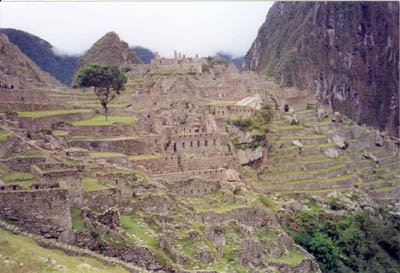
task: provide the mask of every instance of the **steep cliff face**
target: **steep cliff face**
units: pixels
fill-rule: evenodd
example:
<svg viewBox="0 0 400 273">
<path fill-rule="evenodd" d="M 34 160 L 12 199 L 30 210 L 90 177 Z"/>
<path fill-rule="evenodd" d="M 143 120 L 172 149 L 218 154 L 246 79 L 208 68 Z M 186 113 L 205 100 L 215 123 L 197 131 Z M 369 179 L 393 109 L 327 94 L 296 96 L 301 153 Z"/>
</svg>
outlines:
<svg viewBox="0 0 400 273">
<path fill-rule="evenodd" d="M 20 30 L 3 28 L 5 29 L 0 29 L 0 33 L 7 35 L 11 43 L 17 45 L 21 51 L 37 64 L 41 69 L 49 73 L 59 81 L 65 84 L 71 84 L 72 79 L 78 58 L 77 56 L 58 55 L 54 51 L 54 47 L 48 42 L 34 35 Z"/>
<path fill-rule="evenodd" d="M 52 86 L 60 86 L 61 84 L 49 74 L 41 70 L 33 61 L 20 51 L 20 49 L 15 45 L 11 43 L 6 35 L 0 33 L 0 83 L 5 84 L 12 85 L 16 87 L 24 88 L 28 88 L 32 86 L 43 85 L 47 87 Z"/>
<path fill-rule="evenodd" d="M 255 70 L 269 78 L 273 78 L 283 86 L 295 86 L 299 88 L 315 91 L 317 98 L 322 102 L 331 104 L 333 109 L 341 112 L 361 124 L 366 124 L 389 131 L 393 136 L 399 134 L 399 13 L 399 2 L 276 2 L 268 13 L 266 20 L 259 30 L 258 35 L 245 57 L 243 68 Z"/>
<path fill-rule="evenodd" d="M 76 84 L 76 79 L 77 73 L 80 69 L 86 65 L 94 63 L 101 64 L 112 64 L 117 66 L 122 67 L 132 64 L 142 63 L 142 61 L 132 52 L 127 43 L 121 40 L 118 35 L 114 32 L 109 32 L 96 42 L 83 56 L 79 58 L 77 67 L 76 67 L 73 84 Z"/>
</svg>

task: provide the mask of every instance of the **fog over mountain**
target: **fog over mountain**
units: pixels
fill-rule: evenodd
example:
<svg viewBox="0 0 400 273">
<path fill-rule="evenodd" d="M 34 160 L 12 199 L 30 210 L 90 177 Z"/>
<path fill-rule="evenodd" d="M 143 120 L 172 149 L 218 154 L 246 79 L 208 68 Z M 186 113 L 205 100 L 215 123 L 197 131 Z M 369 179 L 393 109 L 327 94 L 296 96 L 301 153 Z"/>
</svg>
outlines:
<svg viewBox="0 0 400 273">
<path fill-rule="evenodd" d="M 166 57 L 172 57 L 174 48 L 189 56 L 193 56 L 197 53 L 201 56 L 214 56 L 220 49 L 235 56 L 243 56 L 251 45 L 257 34 L 257 30 L 264 20 L 269 8 L 274 2 L 224 3 L 220 2 L 216 3 L 206 2 L 148 3 L 133 2 L 123 3 L 100 2 L 95 5 L 81 2 L 75 3 L 60 2 L 56 3 L 3 3 L 0 7 L 0 27 L 24 30 L 52 43 L 58 52 L 82 55 L 92 44 L 109 31 L 114 31 L 131 46 L 139 45 L 153 50 Z"/>
</svg>

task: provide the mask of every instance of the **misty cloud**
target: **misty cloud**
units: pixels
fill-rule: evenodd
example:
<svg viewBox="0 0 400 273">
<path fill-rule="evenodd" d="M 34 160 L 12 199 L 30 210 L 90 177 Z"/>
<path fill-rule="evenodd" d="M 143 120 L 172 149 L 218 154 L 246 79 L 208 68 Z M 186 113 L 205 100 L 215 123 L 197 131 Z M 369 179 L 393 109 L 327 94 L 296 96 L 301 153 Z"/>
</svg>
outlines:
<svg viewBox="0 0 400 273">
<path fill-rule="evenodd" d="M 14 28 L 26 31 L 38 36 L 52 43 L 57 54 L 81 54 L 85 51 L 97 40 L 107 32 L 113 30 L 131 46 L 140 45 L 159 52 L 161 56 L 172 57 L 174 48 L 189 56 L 193 56 L 197 53 L 201 56 L 213 55 L 219 51 L 223 51 L 236 56 L 244 55 L 251 45 L 257 34 L 258 29 L 264 21 L 268 10 L 274 2 L 164 2 L 160 3 L 152 2 L 120 2 L 116 3 L 108 2 L 60 2 L 56 3 L 42 2 L 38 3 L 20 2 L 15 3 L 3 2 L 0 6 L 0 27 Z"/>
</svg>

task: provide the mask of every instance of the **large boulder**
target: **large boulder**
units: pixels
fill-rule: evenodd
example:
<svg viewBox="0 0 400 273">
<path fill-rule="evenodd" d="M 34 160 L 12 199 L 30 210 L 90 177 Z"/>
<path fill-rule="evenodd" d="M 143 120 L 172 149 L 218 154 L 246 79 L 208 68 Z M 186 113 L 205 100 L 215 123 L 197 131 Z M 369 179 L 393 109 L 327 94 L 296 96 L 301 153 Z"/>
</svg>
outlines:
<svg viewBox="0 0 400 273">
<path fill-rule="evenodd" d="M 243 131 L 239 130 L 238 133 L 238 142 L 239 144 L 243 144 L 250 143 L 257 134 L 257 132 L 256 130 L 248 131 Z"/>
<path fill-rule="evenodd" d="M 246 165 L 253 162 L 258 160 L 262 158 L 263 156 L 263 148 L 261 147 L 257 147 L 257 148 L 253 150 L 253 149 L 238 150 L 237 154 L 238 156 L 239 161 L 241 165 Z"/>
<path fill-rule="evenodd" d="M 322 121 L 322 120 L 325 116 L 325 112 L 323 107 L 322 106 L 318 106 L 318 108 L 316 110 L 316 114 L 318 121 Z"/>
<path fill-rule="evenodd" d="M 257 95 L 249 97 L 247 97 L 243 99 L 236 103 L 236 105 L 241 106 L 245 106 L 258 110 L 260 110 L 263 104 L 263 102 L 259 94 L 257 94 Z"/>
<path fill-rule="evenodd" d="M 338 135 L 334 135 L 332 136 L 332 140 L 339 148 L 343 149 L 347 148 L 347 144 L 345 142 L 344 138 Z"/>
<path fill-rule="evenodd" d="M 235 170 L 233 169 L 227 169 L 225 172 L 225 181 L 230 182 L 241 182 L 240 174 Z"/>
<path fill-rule="evenodd" d="M 384 145 L 384 134 L 383 134 L 378 131 L 376 131 L 375 141 L 375 145 L 381 147 Z"/>
<path fill-rule="evenodd" d="M 336 149 L 332 148 L 329 148 L 325 150 L 324 153 L 327 157 L 332 158 L 337 158 L 339 157 L 339 153 Z"/>
<path fill-rule="evenodd" d="M 293 145 L 301 148 L 305 146 L 298 140 L 293 140 L 292 143 Z"/>
<path fill-rule="evenodd" d="M 64 230 L 60 235 L 58 239 L 59 242 L 69 244 L 73 244 L 75 241 L 75 236 L 73 232 L 68 230 Z"/>
</svg>

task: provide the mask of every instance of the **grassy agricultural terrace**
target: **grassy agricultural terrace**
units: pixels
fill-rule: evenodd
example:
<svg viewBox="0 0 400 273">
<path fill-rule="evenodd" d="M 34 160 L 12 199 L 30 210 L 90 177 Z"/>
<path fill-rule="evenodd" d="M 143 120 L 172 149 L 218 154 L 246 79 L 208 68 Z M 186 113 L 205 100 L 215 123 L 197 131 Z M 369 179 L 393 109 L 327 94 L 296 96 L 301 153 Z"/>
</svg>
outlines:
<svg viewBox="0 0 400 273">
<path fill-rule="evenodd" d="M 9 133 L 8 132 L 4 130 L 0 130 L 0 141 L 2 141 L 6 140 Z"/>
<path fill-rule="evenodd" d="M 44 117 L 58 115 L 68 114 L 83 113 L 87 113 L 93 111 L 89 109 L 70 109 L 66 110 L 64 109 L 62 110 L 56 110 L 42 111 L 22 112 L 17 112 L 18 116 L 23 117 L 39 118 Z"/>
<path fill-rule="evenodd" d="M 71 122 L 72 125 L 77 126 L 103 126 L 112 125 L 116 122 L 121 123 L 125 125 L 129 125 L 133 124 L 136 120 L 136 118 L 132 116 L 108 116 L 108 120 L 105 119 L 105 116 L 98 114 L 97 114 L 83 120 L 75 121 Z"/>
</svg>

